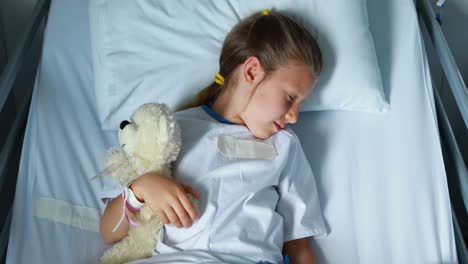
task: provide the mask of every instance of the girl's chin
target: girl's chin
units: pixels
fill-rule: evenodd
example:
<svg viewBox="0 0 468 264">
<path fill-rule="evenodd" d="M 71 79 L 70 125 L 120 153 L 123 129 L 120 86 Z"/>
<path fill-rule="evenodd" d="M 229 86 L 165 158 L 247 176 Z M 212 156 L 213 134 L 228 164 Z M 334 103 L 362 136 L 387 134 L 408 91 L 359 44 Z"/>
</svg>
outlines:
<svg viewBox="0 0 468 264">
<path fill-rule="evenodd" d="M 266 139 L 270 137 L 275 134 L 281 130 L 281 128 L 278 128 L 274 123 L 270 126 L 260 127 L 251 127 L 247 126 L 247 127 L 254 137 L 258 138 L 259 139 Z"/>
<path fill-rule="evenodd" d="M 280 131 L 278 130 L 272 129 L 268 131 L 263 131 L 260 133 L 253 133 L 253 134 L 256 138 L 263 139 L 267 139 L 278 132 Z"/>
</svg>

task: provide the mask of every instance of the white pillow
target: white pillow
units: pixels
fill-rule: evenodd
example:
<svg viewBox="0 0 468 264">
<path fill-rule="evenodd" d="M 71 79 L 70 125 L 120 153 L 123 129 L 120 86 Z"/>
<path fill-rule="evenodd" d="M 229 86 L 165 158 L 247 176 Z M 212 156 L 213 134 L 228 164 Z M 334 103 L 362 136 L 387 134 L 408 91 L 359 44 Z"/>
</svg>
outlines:
<svg viewBox="0 0 468 264">
<path fill-rule="evenodd" d="M 323 52 L 324 69 L 314 92 L 303 104 L 301 111 L 320 110 L 357 110 L 371 112 L 384 112 L 390 109 L 384 95 L 374 47 L 369 27 L 365 0 L 287 0 L 242 1 L 238 0 L 206 0 L 200 1 L 182 0 L 94 0 L 90 2 L 90 20 L 94 70 L 95 74 L 95 90 L 99 116 L 103 129 L 116 129 L 121 121 L 127 118 L 139 105 L 148 102 L 163 102 L 176 109 L 185 103 L 211 82 L 218 71 L 218 61 L 223 41 L 226 35 L 240 19 L 265 8 L 281 10 L 299 15 L 301 22 L 305 24 L 316 38 Z"/>
</svg>

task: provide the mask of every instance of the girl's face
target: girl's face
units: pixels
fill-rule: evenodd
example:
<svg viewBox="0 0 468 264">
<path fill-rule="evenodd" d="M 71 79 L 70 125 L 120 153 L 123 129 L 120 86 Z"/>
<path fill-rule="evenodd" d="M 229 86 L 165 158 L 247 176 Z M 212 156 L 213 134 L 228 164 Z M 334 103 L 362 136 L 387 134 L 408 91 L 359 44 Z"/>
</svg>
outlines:
<svg viewBox="0 0 468 264">
<path fill-rule="evenodd" d="M 244 110 L 239 116 L 255 137 L 265 139 L 284 128 L 291 123 L 296 123 L 298 118 L 300 105 L 303 101 L 311 92 L 315 82 L 315 78 L 307 65 L 297 62 L 291 62 L 285 67 L 280 68 L 268 76 L 256 74 L 262 80 L 254 82 L 255 75 L 251 73 L 252 85 L 257 86 L 252 89 L 253 93 Z"/>
</svg>

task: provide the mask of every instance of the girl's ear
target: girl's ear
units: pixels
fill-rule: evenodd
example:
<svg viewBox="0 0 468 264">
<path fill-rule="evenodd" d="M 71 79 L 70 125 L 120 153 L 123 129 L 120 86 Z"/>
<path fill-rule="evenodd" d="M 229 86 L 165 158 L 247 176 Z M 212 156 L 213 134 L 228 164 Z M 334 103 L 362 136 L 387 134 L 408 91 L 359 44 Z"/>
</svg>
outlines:
<svg viewBox="0 0 468 264">
<path fill-rule="evenodd" d="M 244 82 L 250 85 L 256 86 L 264 79 L 265 75 L 264 69 L 263 68 L 258 58 L 254 56 L 250 56 L 252 57 L 247 58 L 245 62 L 244 63 L 243 72 L 243 76 Z"/>
</svg>

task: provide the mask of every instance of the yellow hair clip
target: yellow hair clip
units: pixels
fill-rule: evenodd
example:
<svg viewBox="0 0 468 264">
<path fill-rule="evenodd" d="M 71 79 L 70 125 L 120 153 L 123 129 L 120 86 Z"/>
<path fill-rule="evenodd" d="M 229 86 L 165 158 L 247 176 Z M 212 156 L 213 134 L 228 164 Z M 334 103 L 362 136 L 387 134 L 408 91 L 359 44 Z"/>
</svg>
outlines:
<svg viewBox="0 0 468 264">
<path fill-rule="evenodd" d="M 219 73 L 217 73 L 214 79 L 214 80 L 217 84 L 222 85 L 224 84 L 224 77 Z"/>
<path fill-rule="evenodd" d="M 262 11 L 262 15 L 269 15 L 270 14 L 270 10 L 268 9 L 266 9 Z"/>
</svg>

